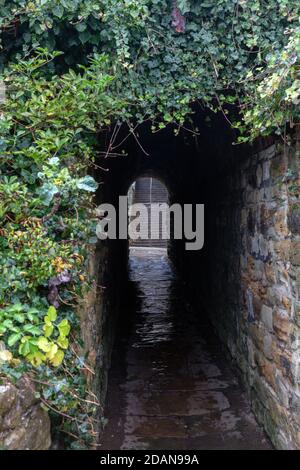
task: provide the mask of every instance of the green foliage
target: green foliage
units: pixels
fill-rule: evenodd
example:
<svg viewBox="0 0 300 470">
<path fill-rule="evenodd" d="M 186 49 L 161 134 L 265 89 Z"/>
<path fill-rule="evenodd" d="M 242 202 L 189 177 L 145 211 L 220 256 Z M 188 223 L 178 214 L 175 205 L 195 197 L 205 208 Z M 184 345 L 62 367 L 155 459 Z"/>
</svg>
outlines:
<svg viewBox="0 0 300 470">
<path fill-rule="evenodd" d="M 96 220 L 92 215 L 93 209 L 92 197 L 99 184 L 87 172 L 98 153 L 98 133 L 110 123 L 111 113 L 119 113 L 121 101 L 106 94 L 112 79 L 106 72 L 107 59 L 103 56 L 94 56 L 89 66 L 81 68 L 81 73 L 70 71 L 61 76 L 45 77 L 44 70 L 48 63 L 59 55 L 39 49 L 30 60 L 22 60 L 8 68 L 3 78 L 7 86 L 7 100 L 1 104 L 0 130 L 1 134 L 0 211 L 1 228 L 0 233 L 0 359 L 1 369 L 12 378 L 18 378 L 22 372 L 33 377 L 41 386 L 40 392 L 45 404 L 59 413 L 68 413 L 70 422 L 63 422 L 63 430 L 75 435 L 81 433 L 76 415 L 85 415 L 88 423 L 90 410 L 95 408 L 95 399 L 85 401 L 87 390 L 83 387 L 84 377 L 78 377 L 86 367 L 78 349 L 80 334 L 74 313 L 78 300 L 90 282 L 86 273 L 86 254 L 94 239 Z M 72 380 L 68 377 L 64 384 L 65 398 L 59 400 L 54 393 L 49 400 L 47 390 L 50 370 L 52 370 L 51 382 L 64 380 L 66 370 L 73 370 Z M 79 383 L 75 400 L 71 381 Z"/>
<path fill-rule="evenodd" d="M 244 118 L 244 125 L 242 129 L 244 134 L 254 138 L 260 135 L 267 135 L 274 131 L 277 134 L 285 133 L 285 127 L 288 122 L 292 128 L 299 120 L 300 114 L 300 28 L 289 31 L 289 39 L 287 45 L 281 50 L 267 56 L 265 67 L 260 69 L 256 77 L 251 71 L 248 73 L 249 89 L 252 83 L 253 93 L 245 99 Z"/>
<path fill-rule="evenodd" d="M 13 58 L 19 58 L 29 53 L 32 48 L 42 47 L 52 51 L 59 50 L 65 53 L 48 65 L 50 74 L 59 73 L 79 64 L 87 65 L 89 55 L 106 53 L 111 73 L 115 78 L 110 89 L 114 95 L 122 98 L 126 104 L 119 117 L 122 121 L 153 119 L 155 128 L 160 128 L 171 122 L 182 124 L 190 111 L 190 102 L 198 101 L 215 109 L 234 103 L 245 118 L 238 126 L 246 137 L 254 138 L 263 129 L 269 133 L 276 128 L 282 129 L 295 110 L 280 99 L 279 95 L 287 89 L 294 95 L 300 71 L 294 65 L 299 62 L 299 48 L 295 50 L 299 26 L 300 6 L 298 0 L 205 0 L 201 1 L 193 0 L 122 0 L 117 2 L 113 0 L 90 1 L 76 0 L 38 0 L 30 2 L 2 0 L 3 8 L 2 45 L 6 52 L 2 56 L 4 63 Z M 279 94 L 272 96 L 276 125 L 270 124 L 266 116 L 266 99 L 260 91 L 260 86 L 267 87 L 274 74 L 284 71 L 288 77 L 281 82 Z M 174 20 L 174 9 L 176 5 L 184 19 L 184 30 L 177 29 Z M 281 56 L 284 49 L 289 57 Z M 11 42 L 12 33 L 17 39 Z"/>
<path fill-rule="evenodd" d="M 63 350 L 68 348 L 69 343 L 67 338 L 70 331 L 70 326 L 68 320 L 64 319 L 56 324 L 54 323 L 57 318 L 56 309 L 51 305 L 42 321 L 41 317 L 44 313 L 40 313 L 38 309 L 28 307 L 28 305 L 14 304 L 6 308 L 0 310 L 0 330 L 1 336 L 10 349 L 12 356 L 7 358 L 8 362 L 15 361 L 16 356 L 21 356 L 25 358 L 34 366 L 38 366 L 47 361 L 56 367 L 60 365 L 64 357 Z"/>
</svg>

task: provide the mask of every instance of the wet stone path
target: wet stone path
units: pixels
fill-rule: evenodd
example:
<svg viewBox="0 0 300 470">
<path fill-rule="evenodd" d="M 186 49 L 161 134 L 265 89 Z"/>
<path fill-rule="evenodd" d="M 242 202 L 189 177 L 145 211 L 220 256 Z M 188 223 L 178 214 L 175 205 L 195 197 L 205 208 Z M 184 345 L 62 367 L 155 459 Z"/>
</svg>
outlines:
<svg viewBox="0 0 300 470">
<path fill-rule="evenodd" d="M 229 365 L 226 361 L 218 340 L 214 337 L 201 317 L 201 312 L 192 312 L 185 299 L 184 285 L 176 275 L 167 257 L 161 250 L 133 249 L 130 258 L 127 312 L 122 312 L 123 323 L 113 355 L 109 379 L 106 409 L 107 422 L 100 444 L 100 449 L 111 450 L 117 449 L 170 450 L 235 449 L 271 449 L 270 445 L 263 432 L 256 422 L 244 393 Z"/>
</svg>

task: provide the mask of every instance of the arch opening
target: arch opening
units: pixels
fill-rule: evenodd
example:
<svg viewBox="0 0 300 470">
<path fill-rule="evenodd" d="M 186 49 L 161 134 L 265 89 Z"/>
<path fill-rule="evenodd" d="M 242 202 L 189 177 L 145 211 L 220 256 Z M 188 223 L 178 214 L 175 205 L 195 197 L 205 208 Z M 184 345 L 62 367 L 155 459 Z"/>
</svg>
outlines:
<svg viewBox="0 0 300 470">
<path fill-rule="evenodd" d="M 170 237 L 169 212 L 168 214 L 169 194 L 167 188 L 161 180 L 152 176 L 140 176 L 130 186 L 128 193 L 128 199 L 129 247 L 130 251 L 145 248 L 157 249 L 163 252 L 167 250 Z"/>
</svg>

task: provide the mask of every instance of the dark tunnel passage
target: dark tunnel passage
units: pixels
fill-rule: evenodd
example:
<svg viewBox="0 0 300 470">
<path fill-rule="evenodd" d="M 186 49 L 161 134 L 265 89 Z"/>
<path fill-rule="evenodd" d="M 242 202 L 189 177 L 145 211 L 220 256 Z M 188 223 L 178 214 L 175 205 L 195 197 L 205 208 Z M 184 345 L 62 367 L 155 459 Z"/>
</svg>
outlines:
<svg viewBox="0 0 300 470">
<path fill-rule="evenodd" d="M 220 344 L 200 309 L 194 309 L 188 301 L 186 284 L 167 257 L 164 248 L 139 247 L 130 249 L 129 274 L 126 291 L 126 300 L 122 309 L 123 318 L 119 325 L 109 378 L 105 418 L 107 423 L 100 441 L 100 448 L 105 450 L 128 449 L 152 450 L 167 449 L 183 450 L 200 449 L 271 449 L 267 438 L 256 422 L 245 393 L 239 381 L 224 357 Z"/>
<path fill-rule="evenodd" d="M 124 196 L 135 181 L 142 177 L 157 179 L 165 185 L 170 204 L 204 204 L 204 247 L 197 251 L 186 251 L 185 240 L 169 240 L 166 251 L 150 245 L 129 247 L 128 240 L 107 240 L 101 244 L 99 284 L 105 288 L 101 291 L 101 314 L 98 319 L 101 330 L 101 353 L 97 360 L 104 371 L 98 381 L 105 404 L 105 424 L 99 444 L 102 449 L 267 449 L 272 447 L 269 438 L 280 448 L 277 417 L 269 418 L 263 386 L 270 387 L 269 368 L 270 358 L 263 348 L 260 337 L 269 338 L 265 319 L 259 318 L 260 311 L 266 312 L 268 303 L 265 296 L 269 283 L 270 258 L 262 239 L 265 228 L 261 210 L 270 196 L 273 141 L 264 141 L 253 147 L 232 145 L 234 137 L 222 116 L 199 113 L 193 120 L 198 133 L 182 130 L 177 137 L 171 127 L 154 134 L 146 124 L 126 138 L 126 131 L 120 131 L 118 140 L 123 143 L 116 151 L 118 155 L 99 160 L 99 165 L 109 171 L 99 171 L 98 179 L 102 182 L 98 203 L 107 202 L 118 208 L 118 196 Z"/>
</svg>

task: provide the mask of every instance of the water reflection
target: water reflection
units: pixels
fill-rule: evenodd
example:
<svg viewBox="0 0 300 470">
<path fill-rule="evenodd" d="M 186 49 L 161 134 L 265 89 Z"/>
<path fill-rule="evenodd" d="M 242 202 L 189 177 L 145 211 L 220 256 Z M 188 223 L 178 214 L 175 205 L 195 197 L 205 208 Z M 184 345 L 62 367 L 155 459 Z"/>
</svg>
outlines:
<svg viewBox="0 0 300 470">
<path fill-rule="evenodd" d="M 106 411 L 108 422 L 101 440 L 102 449 L 242 449 L 266 449 L 270 447 L 249 409 L 249 404 L 234 374 L 224 359 L 223 350 L 199 311 L 192 309 L 188 302 L 184 283 L 173 267 L 165 252 L 160 250 L 135 248 L 131 254 L 129 266 L 128 297 L 119 334 L 119 340 L 115 348 L 110 375 Z"/>
</svg>

